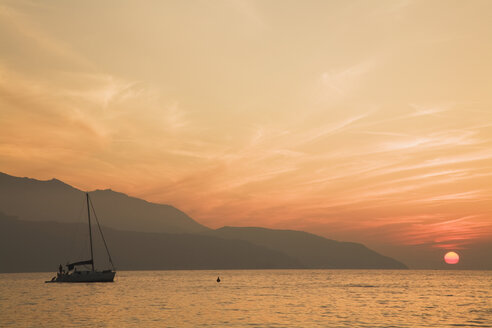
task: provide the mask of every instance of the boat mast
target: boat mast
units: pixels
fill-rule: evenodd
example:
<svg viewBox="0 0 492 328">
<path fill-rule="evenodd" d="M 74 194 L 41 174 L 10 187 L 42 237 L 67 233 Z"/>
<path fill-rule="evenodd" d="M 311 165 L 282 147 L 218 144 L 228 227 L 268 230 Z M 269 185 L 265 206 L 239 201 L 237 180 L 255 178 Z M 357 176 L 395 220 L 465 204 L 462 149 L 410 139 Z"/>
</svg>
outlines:
<svg viewBox="0 0 492 328">
<path fill-rule="evenodd" d="M 102 240 L 103 242 L 108 255 L 108 258 L 113 270 L 115 270 L 113 262 L 103 233 L 98 219 L 97 214 L 94 208 L 92 201 L 90 201 L 90 203 L 94 217 L 96 220 L 97 225 L 102 238 Z"/>
<path fill-rule="evenodd" d="M 88 193 L 86 193 L 87 205 L 88 213 L 89 231 L 90 241 L 91 259 L 92 267 L 92 271 L 94 271 L 94 264 L 93 253 L 92 236 L 91 223 L 90 216 L 90 212 L 89 197 Z"/>
</svg>

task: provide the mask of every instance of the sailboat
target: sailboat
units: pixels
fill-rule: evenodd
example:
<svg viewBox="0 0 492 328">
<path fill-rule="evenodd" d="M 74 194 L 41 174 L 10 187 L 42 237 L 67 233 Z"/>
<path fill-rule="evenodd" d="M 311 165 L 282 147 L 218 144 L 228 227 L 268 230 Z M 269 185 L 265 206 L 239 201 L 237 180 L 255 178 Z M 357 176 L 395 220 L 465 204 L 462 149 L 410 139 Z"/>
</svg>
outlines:
<svg viewBox="0 0 492 328">
<path fill-rule="evenodd" d="M 88 213 L 90 248 L 90 254 L 91 258 L 87 260 L 75 262 L 66 265 L 67 270 L 64 270 L 62 266 L 60 265 L 56 276 L 55 276 L 50 280 L 45 283 L 66 282 L 113 282 L 116 273 L 114 267 L 108 248 L 93 206 L 88 193 L 86 193 L 86 197 Z M 93 246 L 91 222 L 91 207 L 94 214 L 98 228 L 105 246 L 112 269 L 99 271 L 95 269 L 93 251 Z M 91 270 L 77 270 L 78 267 L 87 266 L 91 264 Z"/>
</svg>

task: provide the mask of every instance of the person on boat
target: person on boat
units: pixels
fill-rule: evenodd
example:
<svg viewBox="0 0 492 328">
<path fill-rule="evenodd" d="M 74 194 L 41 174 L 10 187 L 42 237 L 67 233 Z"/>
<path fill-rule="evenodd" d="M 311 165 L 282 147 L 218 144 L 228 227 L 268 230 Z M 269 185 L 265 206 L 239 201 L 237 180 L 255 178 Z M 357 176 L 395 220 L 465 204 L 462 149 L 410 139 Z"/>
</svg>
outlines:
<svg viewBox="0 0 492 328">
<path fill-rule="evenodd" d="M 61 264 L 59 266 L 59 274 L 61 275 L 63 272 L 63 268 Z"/>
<path fill-rule="evenodd" d="M 221 281 L 219 275 L 217 278 L 217 283 L 221 283 L 219 282 Z"/>
</svg>

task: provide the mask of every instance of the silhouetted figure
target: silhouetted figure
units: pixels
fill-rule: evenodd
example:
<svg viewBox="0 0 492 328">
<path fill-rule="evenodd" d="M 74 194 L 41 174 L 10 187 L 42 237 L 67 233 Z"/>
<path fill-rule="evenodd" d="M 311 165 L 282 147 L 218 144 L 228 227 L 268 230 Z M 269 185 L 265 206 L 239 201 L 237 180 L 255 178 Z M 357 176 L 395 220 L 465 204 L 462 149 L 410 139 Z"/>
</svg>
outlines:
<svg viewBox="0 0 492 328">
<path fill-rule="evenodd" d="M 59 274 L 62 274 L 63 272 L 63 268 L 61 264 L 59 266 Z"/>
<path fill-rule="evenodd" d="M 219 275 L 217 278 L 217 283 L 221 283 L 219 282 L 221 281 Z"/>
</svg>

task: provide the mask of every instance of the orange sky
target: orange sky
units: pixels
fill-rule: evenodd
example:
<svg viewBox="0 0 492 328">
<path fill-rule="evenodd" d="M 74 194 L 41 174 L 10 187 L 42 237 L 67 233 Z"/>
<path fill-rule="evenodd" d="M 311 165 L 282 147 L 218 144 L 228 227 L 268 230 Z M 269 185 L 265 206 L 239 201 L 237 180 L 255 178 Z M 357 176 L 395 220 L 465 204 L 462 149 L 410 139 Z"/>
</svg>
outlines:
<svg viewBox="0 0 492 328">
<path fill-rule="evenodd" d="M 0 1 L 0 172 L 46 180 L 55 177 L 81 189 L 109 188 L 151 201 L 172 204 L 211 228 L 227 225 L 301 229 L 337 239 L 365 242 L 369 244 L 424 245 L 456 250 L 492 237 L 492 5 L 491 1 L 228 1 L 122 1 L 114 2 L 84 1 Z"/>
</svg>

